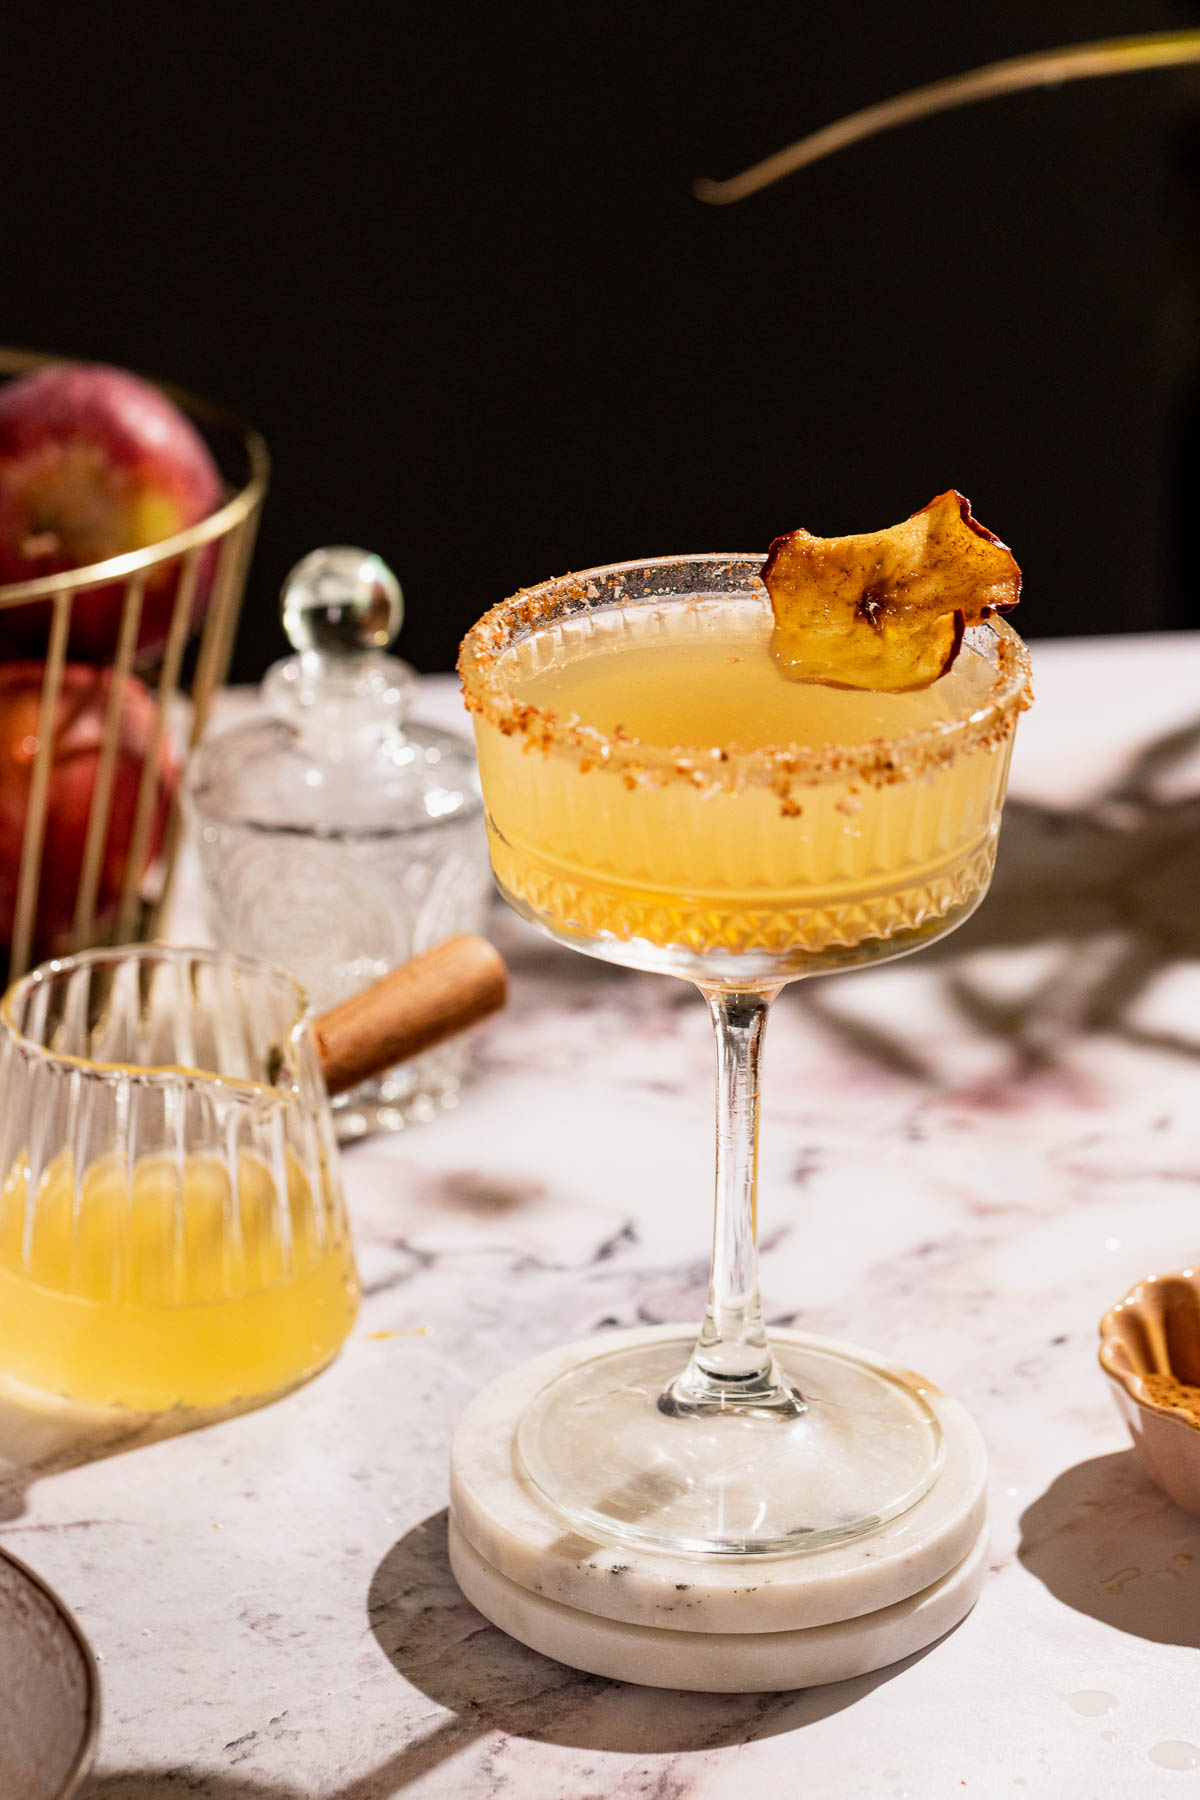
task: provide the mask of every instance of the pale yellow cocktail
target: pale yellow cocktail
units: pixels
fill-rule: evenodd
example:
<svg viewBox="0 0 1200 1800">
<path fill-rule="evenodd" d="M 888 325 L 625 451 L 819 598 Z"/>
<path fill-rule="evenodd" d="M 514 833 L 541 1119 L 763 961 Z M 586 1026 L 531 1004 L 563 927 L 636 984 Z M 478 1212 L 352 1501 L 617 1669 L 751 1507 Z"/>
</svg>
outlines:
<svg viewBox="0 0 1200 1800">
<path fill-rule="evenodd" d="M 315 1191 L 297 1157 L 285 1157 L 286 1196 L 281 1200 L 271 1168 L 247 1153 L 238 1158 L 236 1193 L 226 1164 L 217 1156 L 145 1156 L 131 1169 L 115 1154 L 96 1160 L 77 1181 L 70 1151 L 52 1160 L 30 1193 L 28 1158 L 19 1158 L 0 1185 L 0 1368 L 29 1387 L 94 1403 L 157 1410 L 174 1405 L 202 1408 L 226 1404 L 245 1394 L 276 1392 L 331 1359 L 344 1339 L 357 1311 L 357 1277 L 337 1198 L 328 1185 Z"/>
<path fill-rule="evenodd" d="M 744 592 L 642 598 L 637 594 L 512 631 L 496 647 L 488 672 L 506 701 L 466 680 L 477 707 L 476 732 L 495 872 L 508 898 L 537 921 L 596 950 L 695 975 L 765 964 L 795 972 L 868 957 L 946 928 L 972 910 L 990 878 L 1024 660 L 1014 633 L 999 623 L 974 628 L 950 672 L 927 689 L 895 695 L 789 681 L 771 656 L 772 617 L 766 597 L 748 581 Z"/>
</svg>

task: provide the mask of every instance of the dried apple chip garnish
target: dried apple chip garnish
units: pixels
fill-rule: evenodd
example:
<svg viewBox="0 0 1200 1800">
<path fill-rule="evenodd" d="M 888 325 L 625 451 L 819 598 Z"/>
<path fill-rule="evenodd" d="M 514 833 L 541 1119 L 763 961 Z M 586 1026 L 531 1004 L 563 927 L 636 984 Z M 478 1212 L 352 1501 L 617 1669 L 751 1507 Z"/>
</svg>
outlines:
<svg viewBox="0 0 1200 1800">
<path fill-rule="evenodd" d="M 818 538 L 801 529 L 774 540 L 761 573 L 775 616 L 773 653 L 782 672 L 793 680 L 895 693 L 927 687 L 948 671 L 957 656 L 965 628 L 1017 605 L 1021 573 L 1008 547 L 974 519 L 967 499 L 950 489 L 899 525 L 881 531 L 836 538 Z"/>
</svg>

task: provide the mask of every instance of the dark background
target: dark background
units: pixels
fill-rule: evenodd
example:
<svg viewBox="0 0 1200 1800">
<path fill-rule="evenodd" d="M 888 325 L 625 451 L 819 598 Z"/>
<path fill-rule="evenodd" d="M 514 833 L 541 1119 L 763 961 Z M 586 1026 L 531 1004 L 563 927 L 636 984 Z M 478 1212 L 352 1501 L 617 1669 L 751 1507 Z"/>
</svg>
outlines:
<svg viewBox="0 0 1200 1800">
<path fill-rule="evenodd" d="M 607 4 L 596 9 L 537 3 L 486 10 L 449 5 L 28 8 L 4 21 L 1 337 L 14 344 L 115 361 L 207 394 L 260 427 L 276 464 L 234 670 L 253 676 L 282 648 L 275 597 L 290 563 L 319 542 L 357 542 L 380 551 L 402 577 L 409 611 L 399 650 L 424 670 L 449 666 L 465 625 L 516 586 L 599 561 L 688 549 L 754 549 L 798 523 L 830 535 L 892 523 L 950 484 L 962 488 L 1027 569 L 1020 624 L 1029 635 L 1163 628 L 1200 622 L 1190 547 L 1197 382 L 1200 81 L 1191 71 L 1117 78 L 992 102 L 872 140 L 737 207 L 713 210 L 690 196 L 696 174 L 728 175 L 817 125 L 909 86 L 1004 56 L 1075 40 L 1197 23 L 1197 5 L 1009 0 L 985 9 L 947 0 L 892 4 Z"/>
</svg>

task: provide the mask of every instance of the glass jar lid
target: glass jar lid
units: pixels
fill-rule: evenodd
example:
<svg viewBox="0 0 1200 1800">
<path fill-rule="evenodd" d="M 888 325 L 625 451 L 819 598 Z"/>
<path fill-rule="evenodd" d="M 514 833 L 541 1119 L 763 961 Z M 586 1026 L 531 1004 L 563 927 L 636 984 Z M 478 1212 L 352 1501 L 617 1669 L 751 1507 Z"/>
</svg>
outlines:
<svg viewBox="0 0 1200 1800">
<path fill-rule="evenodd" d="M 329 837 L 392 834 L 481 810 L 474 754 L 466 738 L 408 720 L 420 683 L 414 669 L 387 651 L 403 619 L 402 589 L 394 574 L 377 555 L 354 547 L 333 547 L 314 551 L 294 567 L 282 587 L 281 616 L 294 653 L 270 667 L 260 688 L 261 709 L 204 740 L 191 764 L 188 796 L 201 818 Z"/>
</svg>

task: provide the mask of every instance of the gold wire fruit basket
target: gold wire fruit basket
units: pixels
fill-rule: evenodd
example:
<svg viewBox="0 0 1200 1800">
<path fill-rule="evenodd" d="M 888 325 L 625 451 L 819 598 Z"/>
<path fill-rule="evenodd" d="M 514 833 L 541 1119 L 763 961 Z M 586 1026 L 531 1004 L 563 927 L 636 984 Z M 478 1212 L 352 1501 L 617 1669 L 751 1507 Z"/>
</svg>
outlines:
<svg viewBox="0 0 1200 1800">
<path fill-rule="evenodd" d="M 46 617 L 45 643 L 28 663 L 0 647 L 0 677 L 24 686 L 20 711 L 9 710 L 8 730 L 21 734 L 0 765 L 14 780 L 0 780 L 0 971 L 15 979 L 38 957 L 159 935 L 181 833 L 180 792 L 185 762 L 204 731 L 215 692 L 226 675 L 269 473 L 269 455 L 261 437 L 218 409 L 166 384 L 158 384 L 199 430 L 220 471 L 225 498 L 219 509 L 185 530 L 146 547 L 62 573 L 0 585 L 0 640 L 5 636 L 5 614 L 37 604 Z M 79 597 L 104 589 L 118 606 L 111 657 L 85 666 L 69 659 L 73 610 Z M 139 655 L 139 631 L 147 592 L 167 596 L 160 646 L 151 659 Z M 64 361 L 61 357 L 0 349 L 0 382 Z M 86 710 L 85 743 L 66 743 Z M 136 701 L 137 741 L 130 743 L 129 711 Z"/>
</svg>

